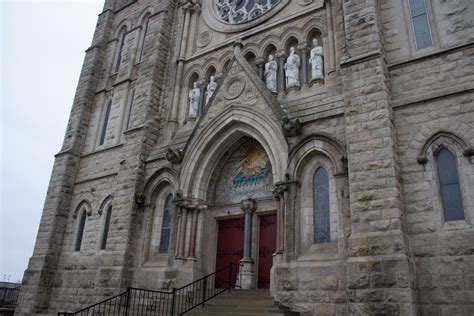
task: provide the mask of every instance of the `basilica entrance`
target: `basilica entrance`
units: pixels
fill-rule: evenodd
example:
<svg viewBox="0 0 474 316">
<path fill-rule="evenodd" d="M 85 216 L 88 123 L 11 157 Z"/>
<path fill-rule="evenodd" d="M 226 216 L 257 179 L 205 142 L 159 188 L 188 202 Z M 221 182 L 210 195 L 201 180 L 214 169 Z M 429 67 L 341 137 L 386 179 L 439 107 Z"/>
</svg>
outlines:
<svg viewBox="0 0 474 316">
<path fill-rule="evenodd" d="M 258 271 L 258 288 L 262 289 L 266 289 L 270 287 L 270 270 L 272 266 L 273 262 L 273 255 L 276 250 L 276 221 L 277 219 L 275 214 L 270 215 L 265 215 L 260 217 L 259 238 L 259 248 Z"/>
<path fill-rule="evenodd" d="M 219 221 L 218 226 L 218 237 L 216 263 L 216 271 L 223 269 L 231 263 L 239 263 L 243 255 L 244 233 L 244 218 L 237 219 Z M 224 280 L 217 274 L 216 282 L 216 286 L 223 285 L 228 280 Z M 236 269 L 233 273 L 232 279 L 234 280 L 237 276 L 238 271 Z"/>
</svg>

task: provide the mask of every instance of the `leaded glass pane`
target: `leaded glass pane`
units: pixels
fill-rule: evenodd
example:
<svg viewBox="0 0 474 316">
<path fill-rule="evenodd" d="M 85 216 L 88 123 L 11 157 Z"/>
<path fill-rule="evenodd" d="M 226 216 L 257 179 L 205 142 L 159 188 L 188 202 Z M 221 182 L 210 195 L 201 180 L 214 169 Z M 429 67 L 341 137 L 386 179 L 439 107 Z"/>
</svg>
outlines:
<svg viewBox="0 0 474 316">
<path fill-rule="evenodd" d="M 108 124 L 111 108 L 111 101 L 109 101 L 107 105 L 103 123 L 99 145 L 103 145 L 105 141 L 105 138 L 107 130 Z"/>
<path fill-rule="evenodd" d="M 172 221 L 173 203 L 173 198 L 172 194 L 169 194 L 166 200 L 163 215 L 160 243 L 159 252 L 162 253 L 167 253 L 169 248 L 171 228 Z"/>
<path fill-rule="evenodd" d="M 413 17 L 421 14 L 425 14 L 426 13 L 425 0 L 410 0 L 410 4 L 411 16 Z"/>
<path fill-rule="evenodd" d="M 313 180 L 313 189 L 314 203 L 313 207 L 314 235 L 314 243 L 326 243 L 330 242 L 330 220 L 329 181 L 327 171 L 321 167 L 315 172 Z"/>
<path fill-rule="evenodd" d="M 112 208 L 111 204 L 107 209 L 103 232 L 101 244 L 101 249 L 104 250 L 106 249 L 107 242 L 110 224 L 111 218 Z"/>
<path fill-rule="evenodd" d="M 421 49 L 427 47 L 432 46 L 432 41 L 429 24 L 427 15 L 425 14 L 424 14 L 414 17 L 413 18 L 413 23 L 416 43 L 417 49 Z"/>
<path fill-rule="evenodd" d="M 86 210 L 82 210 L 82 212 L 78 228 L 75 246 L 75 251 L 80 251 L 82 243 L 85 226 L 86 219 L 87 213 L 86 215 Z"/>
<path fill-rule="evenodd" d="M 447 149 L 442 149 L 437 156 L 437 167 L 442 201 L 444 213 L 445 221 L 464 220 L 464 211 L 462 201 L 455 158 L 451 152 Z"/>
</svg>

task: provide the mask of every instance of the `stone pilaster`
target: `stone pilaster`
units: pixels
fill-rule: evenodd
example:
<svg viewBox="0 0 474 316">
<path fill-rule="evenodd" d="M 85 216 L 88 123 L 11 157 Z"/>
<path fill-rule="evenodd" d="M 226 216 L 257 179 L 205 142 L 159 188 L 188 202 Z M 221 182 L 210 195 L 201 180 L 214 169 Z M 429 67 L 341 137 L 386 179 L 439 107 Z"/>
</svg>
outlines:
<svg viewBox="0 0 474 316">
<path fill-rule="evenodd" d="M 351 235 L 349 239 L 349 255 L 347 269 L 347 285 L 349 296 L 349 313 L 356 315 L 378 314 L 391 315 L 416 315 L 414 280 L 414 268 L 407 237 L 404 231 L 403 215 L 404 209 L 401 194 L 399 159 L 395 148 L 396 142 L 387 71 L 379 25 L 377 8 L 374 1 L 368 1 L 344 2 L 346 36 L 348 53 L 352 57 L 342 62 L 345 109 L 346 136 L 348 152 L 349 186 L 351 213 Z"/>
</svg>

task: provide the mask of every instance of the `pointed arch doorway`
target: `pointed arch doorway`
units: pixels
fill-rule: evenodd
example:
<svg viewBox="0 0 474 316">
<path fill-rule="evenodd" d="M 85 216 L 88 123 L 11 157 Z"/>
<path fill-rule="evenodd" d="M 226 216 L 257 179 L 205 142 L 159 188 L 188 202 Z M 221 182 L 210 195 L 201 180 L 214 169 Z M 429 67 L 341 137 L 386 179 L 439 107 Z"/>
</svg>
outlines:
<svg viewBox="0 0 474 316">
<path fill-rule="evenodd" d="M 272 197 L 272 187 L 273 183 L 272 166 L 264 149 L 255 139 L 248 137 L 243 137 L 232 145 L 223 156 L 215 169 L 212 186 L 213 212 L 216 216 L 217 226 L 216 270 L 221 269 L 232 262 L 241 264 L 240 273 L 232 277 L 238 277 L 243 288 L 260 288 L 265 289 L 270 287 L 270 272 L 273 262 L 273 255 L 276 250 L 276 226 L 275 203 Z"/>
</svg>

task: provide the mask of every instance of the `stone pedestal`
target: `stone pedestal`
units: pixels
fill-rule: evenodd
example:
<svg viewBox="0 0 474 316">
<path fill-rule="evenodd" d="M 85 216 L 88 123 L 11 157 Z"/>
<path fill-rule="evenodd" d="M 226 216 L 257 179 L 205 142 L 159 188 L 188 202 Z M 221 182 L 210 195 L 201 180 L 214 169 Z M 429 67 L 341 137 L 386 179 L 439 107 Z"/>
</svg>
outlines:
<svg viewBox="0 0 474 316">
<path fill-rule="evenodd" d="M 238 279 L 240 283 L 241 289 L 255 289 L 256 287 L 256 276 L 254 271 L 254 267 L 255 265 L 252 259 L 243 259 L 240 261 L 241 265 L 240 270 L 238 274 Z"/>
</svg>

